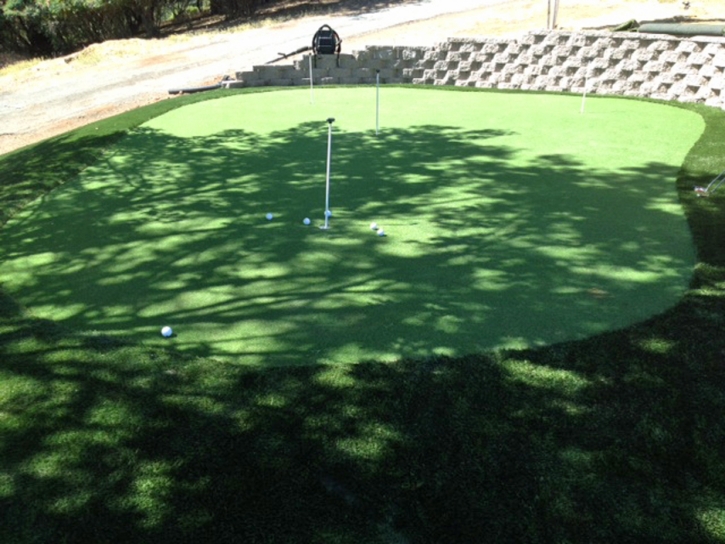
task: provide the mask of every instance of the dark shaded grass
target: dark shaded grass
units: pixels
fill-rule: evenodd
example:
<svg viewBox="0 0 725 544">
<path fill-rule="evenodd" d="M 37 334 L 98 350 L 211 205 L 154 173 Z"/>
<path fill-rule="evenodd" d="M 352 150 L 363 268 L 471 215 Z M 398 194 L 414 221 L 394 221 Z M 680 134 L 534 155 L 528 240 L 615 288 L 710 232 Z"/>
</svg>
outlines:
<svg viewBox="0 0 725 544">
<path fill-rule="evenodd" d="M 725 113 L 708 108 L 688 105 L 705 117 L 708 127 L 684 165 L 677 185 L 695 238 L 699 259 L 691 290 L 677 307 L 640 325 L 585 340 L 533 350 L 382 364 L 372 362 L 336 368 L 318 366 L 254 370 L 181 355 L 169 350 L 146 350 L 99 336 L 80 335 L 26 315 L 8 296 L 0 301 L 0 541 L 5 542 L 543 542 L 725 542 L 725 335 L 724 196 L 696 199 L 691 186 L 707 184 L 724 166 Z M 23 202 L 56 186 L 93 161 L 128 128 L 158 112 L 143 110 L 98 126 L 99 138 L 86 129 L 1 158 L 2 190 L 0 202 L 7 216 Z"/>
</svg>

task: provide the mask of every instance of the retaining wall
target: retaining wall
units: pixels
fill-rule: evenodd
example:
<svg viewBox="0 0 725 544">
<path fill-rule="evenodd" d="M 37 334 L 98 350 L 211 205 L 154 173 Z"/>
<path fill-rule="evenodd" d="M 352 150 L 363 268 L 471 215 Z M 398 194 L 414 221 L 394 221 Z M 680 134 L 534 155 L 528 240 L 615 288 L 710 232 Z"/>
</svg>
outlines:
<svg viewBox="0 0 725 544">
<path fill-rule="evenodd" d="M 379 70 L 381 83 L 400 83 L 471 86 L 485 88 L 535 90 L 581 93 L 586 88 L 588 93 L 613 94 L 700 103 L 725 109 L 725 39 L 714 37 L 681 38 L 652 34 L 593 32 L 533 31 L 517 39 L 485 38 L 453 38 L 431 47 L 373 46 L 348 54 L 313 57 L 312 77 L 315 85 L 374 83 Z M 224 83 L 229 87 L 310 85 L 310 56 L 306 55 L 292 64 L 262 65 L 236 74 L 236 79 Z"/>
</svg>

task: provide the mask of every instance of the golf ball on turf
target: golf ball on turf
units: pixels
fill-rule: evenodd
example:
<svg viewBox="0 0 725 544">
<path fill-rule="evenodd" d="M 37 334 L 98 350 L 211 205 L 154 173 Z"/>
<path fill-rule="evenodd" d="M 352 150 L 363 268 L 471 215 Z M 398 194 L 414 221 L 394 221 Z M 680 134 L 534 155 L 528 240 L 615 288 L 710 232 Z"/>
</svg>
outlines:
<svg viewBox="0 0 725 544">
<path fill-rule="evenodd" d="M 385 236 L 385 231 L 381 228 L 380 227 L 377 231 L 377 235 L 383 237 L 381 236 Z"/>
<path fill-rule="evenodd" d="M 332 214 L 331 210 L 326 210 L 325 212 L 325 216 L 327 217 L 331 217 L 332 215 Z"/>
<path fill-rule="evenodd" d="M 161 332 L 162 336 L 167 338 L 172 336 L 173 332 L 172 328 L 168 326 L 164 326 L 161 330 Z"/>
<path fill-rule="evenodd" d="M 273 215 L 272 213 L 267 213 L 266 215 L 266 219 L 268 220 L 272 220 L 274 216 Z"/>
<path fill-rule="evenodd" d="M 372 222 L 370 225 L 371 230 L 378 230 L 378 226 L 376 222 Z"/>
<path fill-rule="evenodd" d="M 303 220 L 303 224 L 306 225 L 310 225 L 311 222 L 309 218 L 304 218 Z"/>
</svg>

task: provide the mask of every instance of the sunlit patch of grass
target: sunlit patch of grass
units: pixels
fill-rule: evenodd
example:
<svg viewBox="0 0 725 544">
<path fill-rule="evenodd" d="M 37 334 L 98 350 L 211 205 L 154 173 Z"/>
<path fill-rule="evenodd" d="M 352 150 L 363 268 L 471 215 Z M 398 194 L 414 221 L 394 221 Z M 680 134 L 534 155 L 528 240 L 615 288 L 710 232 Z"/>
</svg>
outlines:
<svg viewBox="0 0 725 544">
<path fill-rule="evenodd" d="M 569 370 L 553 368 L 534 364 L 528 361 L 516 360 L 506 360 L 502 364 L 509 374 L 509 379 L 515 382 L 519 382 L 534 387 L 548 389 L 561 394 L 570 395 L 580 394 L 590 383 L 585 377 L 575 372 Z"/>
<path fill-rule="evenodd" d="M 714 538 L 718 538 L 725 534 L 725 505 L 721 504 L 718 506 L 712 506 L 701 509 L 698 513 L 698 518 L 704 530 Z"/>
</svg>

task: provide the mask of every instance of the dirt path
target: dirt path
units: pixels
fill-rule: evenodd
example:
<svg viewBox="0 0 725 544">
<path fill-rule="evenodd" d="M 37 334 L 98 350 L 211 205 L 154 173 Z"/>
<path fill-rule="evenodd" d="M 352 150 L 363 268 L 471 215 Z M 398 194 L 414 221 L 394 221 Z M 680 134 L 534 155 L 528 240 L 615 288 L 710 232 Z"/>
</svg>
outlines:
<svg viewBox="0 0 725 544">
<path fill-rule="evenodd" d="M 97 120 L 170 97 L 167 90 L 215 83 L 223 77 L 276 58 L 279 52 L 289 52 L 309 43 L 314 32 L 324 23 L 330 24 L 342 36 L 344 51 L 358 50 L 368 45 L 432 45 L 449 37 L 470 36 L 508 36 L 546 27 L 547 2 L 540 0 L 423 0 L 402 3 L 384 10 L 324 16 L 311 16 L 243 31 L 199 35 L 182 39 L 113 41 L 91 46 L 79 54 L 43 62 L 31 68 L 0 77 L 0 155 Z M 685 19 L 725 21 L 725 9 L 716 6 L 722 0 L 692 0 L 689 10 L 679 1 L 578 0 L 575 6 L 561 5 L 558 20 L 561 28 L 571 29 L 607 27 L 633 19 L 640 21 Z"/>
</svg>

